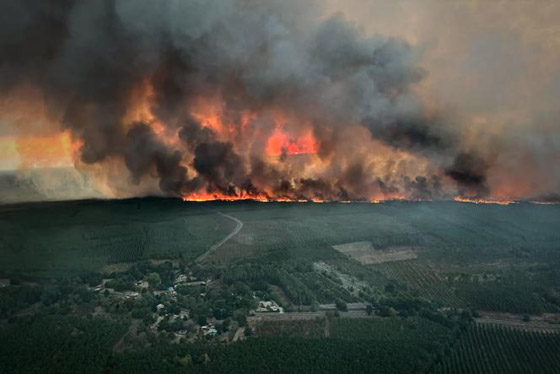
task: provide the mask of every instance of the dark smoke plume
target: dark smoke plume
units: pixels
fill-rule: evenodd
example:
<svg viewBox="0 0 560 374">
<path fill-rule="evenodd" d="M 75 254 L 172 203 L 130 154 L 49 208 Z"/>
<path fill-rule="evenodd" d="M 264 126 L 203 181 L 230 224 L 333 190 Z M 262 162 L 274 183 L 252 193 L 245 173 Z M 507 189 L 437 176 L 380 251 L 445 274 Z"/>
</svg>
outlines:
<svg viewBox="0 0 560 374">
<path fill-rule="evenodd" d="M 412 198 L 444 197 L 442 177 L 456 181 L 461 193 L 481 195 L 487 193 L 485 161 L 475 154 L 458 152 L 460 142 L 453 131 L 426 115 L 424 106 L 411 88 L 427 74 L 418 64 L 419 52 L 402 40 L 379 36 L 367 37 L 338 15 L 321 22 L 317 4 L 305 1 L 286 1 L 210 0 L 206 1 L 102 0 L 0 0 L 0 88 L 4 94 L 26 83 L 40 89 L 52 118 L 62 118 L 61 125 L 81 141 L 81 161 L 87 165 L 122 159 L 135 182 L 156 174 L 163 192 L 174 196 L 203 191 L 234 195 L 270 194 L 295 198 L 366 199 L 373 193 L 392 195 L 400 193 Z M 276 112 L 299 119 L 290 129 L 297 133 L 299 127 L 308 127 L 319 143 L 315 162 L 332 163 L 317 176 L 298 175 L 309 160 L 302 156 L 292 161 L 284 147 L 277 163 L 269 163 L 263 153 L 267 142 L 263 134 L 272 133 L 269 115 Z M 415 175 L 406 161 L 387 163 L 385 174 L 371 175 L 378 164 L 363 161 L 370 153 L 352 154 L 352 142 L 340 136 L 349 124 L 366 127 L 374 139 L 392 149 L 426 158 L 435 169 Z M 192 114 L 201 97 L 218 99 L 227 129 L 218 131 L 202 125 Z M 163 135 L 153 129 L 151 124 L 129 119 L 144 84 L 150 87 L 149 108 L 155 119 L 164 125 Z M 241 125 L 246 111 L 256 114 L 247 125 Z M 171 134 L 180 141 L 164 141 L 165 134 Z"/>
</svg>

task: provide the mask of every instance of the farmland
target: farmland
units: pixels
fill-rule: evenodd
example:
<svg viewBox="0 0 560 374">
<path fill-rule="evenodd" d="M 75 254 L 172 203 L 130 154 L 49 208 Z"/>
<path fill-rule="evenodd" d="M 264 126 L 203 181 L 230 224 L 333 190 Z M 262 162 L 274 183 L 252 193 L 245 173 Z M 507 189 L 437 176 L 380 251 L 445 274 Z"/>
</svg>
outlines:
<svg viewBox="0 0 560 374">
<path fill-rule="evenodd" d="M 187 203 L 179 200 L 150 198 L 115 201 L 83 201 L 0 206 L 0 340 L 13 342 L 0 347 L 2 372 L 34 371 L 27 363 L 33 355 L 36 371 L 52 366 L 53 351 L 32 352 L 33 342 L 56 350 L 60 342 L 67 365 L 59 364 L 60 371 L 82 370 L 77 357 L 95 346 L 100 355 L 91 358 L 91 372 L 147 372 L 159 369 L 177 373 L 189 365 L 192 372 L 222 372 L 220 361 L 228 359 L 230 372 L 278 371 L 285 367 L 281 357 L 293 357 L 292 372 L 433 372 L 437 373 L 474 372 L 532 372 L 553 372 L 557 370 L 558 324 L 560 309 L 560 206 L 521 203 L 505 206 L 448 202 L 390 202 L 379 204 L 339 204 L 227 202 Z M 285 313 L 257 312 L 259 302 L 279 307 Z M 321 363 L 310 367 L 302 351 Z M 60 326 L 53 331 L 40 328 L 44 324 Z M 55 335 L 58 344 L 42 344 Z M 503 357 L 503 364 L 491 361 L 490 357 Z M 102 336 L 95 331 L 112 331 Z M 521 359 L 533 355 L 539 360 Z M 24 355 L 25 361 L 11 359 Z"/>
<path fill-rule="evenodd" d="M 560 334 L 550 334 L 534 332 L 528 332 L 494 326 L 476 325 L 469 329 L 454 345 L 452 352 L 440 363 L 434 368 L 434 373 L 558 373 L 560 369 Z"/>
</svg>

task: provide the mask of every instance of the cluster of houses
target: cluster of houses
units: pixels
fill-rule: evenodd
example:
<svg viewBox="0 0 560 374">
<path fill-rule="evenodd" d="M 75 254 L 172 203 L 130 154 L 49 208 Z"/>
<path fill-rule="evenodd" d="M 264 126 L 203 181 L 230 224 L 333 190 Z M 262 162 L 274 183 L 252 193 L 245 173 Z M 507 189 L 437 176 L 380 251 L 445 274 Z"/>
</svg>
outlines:
<svg viewBox="0 0 560 374">
<path fill-rule="evenodd" d="M 212 280 L 201 280 L 190 274 L 178 274 L 175 279 L 172 286 L 168 286 L 165 290 L 154 290 L 152 295 L 167 295 L 172 301 L 177 295 L 176 289 L 180 286 L 208 286 Z M 113 295 L 117 297 L 126 299 L 139 297 L 144 291 L 149 289 L 149 283 L 145 280 L 138 280 L 135 284 L 137 290 L 143 292 L 130 291 L 118 292 L 112 289 L 106 288 L 106 283 L 111 279 L 104 279 L 101 284 L 93 289 L 98 292 L 108 291 Z M 158 325 L 167 317 L 171 323 L 179 318 L 185 320 L 189 318 L 189 311 L 184 309 L 177 314 L 172 315 L 165 312 L 166 307 L 164 303 L 160 303 L 156 305 L 156 321 L 150 326 L 153 331 L 157 333 Z M 250 313 L 284 313 L 284 309 L 274 301 L 270 300 L 258 300 L 258 307 Z M 198 332 L 199 336 L 210 337 L 218 336 L 218 330 L 213 321 L 209 321 L 207 324 L 199 327 Z M 177 337 L 185 337 L 189 335 L 189 330 L 185 329 L 174 332 Z"/>
</svg>

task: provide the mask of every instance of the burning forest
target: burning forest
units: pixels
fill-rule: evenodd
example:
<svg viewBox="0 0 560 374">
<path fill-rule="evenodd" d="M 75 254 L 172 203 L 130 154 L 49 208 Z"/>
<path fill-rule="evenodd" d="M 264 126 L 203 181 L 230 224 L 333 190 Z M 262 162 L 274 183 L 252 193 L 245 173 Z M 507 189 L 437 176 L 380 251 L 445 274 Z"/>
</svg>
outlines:
<svg viewBox="0 0 560 374">
<path fill-rule="evenodd" d="M 119 0 L 87 1 L 1 0 L 0 79 L 3 136 L 15 139 L 20 169 L 37 166 L 35 160 L 45 160 L 40 167 L 69 165 L 91 176 L 105 197 L 157 195 L 175 196 L 190 200 L 227 199 L 253 199 L 263 201 L 356 201 L 452 199 L 480 201 L 504 201 L 555 196 L 560 178 L 534 166 L 544 148 L 547 162 L 558 158 L 558 131 L 546 146 L 522 147 L 497 135 L 480 134 L 418 87 L 431 73 L 422 64 L 422 48 L 397 37 L 369 35 L 339 14 L 325 16 L 317 3 L 296 1 L 178 1 Z M 517 154 L 516 167 L 511 167 L 509 154 Z"/>
</svg>

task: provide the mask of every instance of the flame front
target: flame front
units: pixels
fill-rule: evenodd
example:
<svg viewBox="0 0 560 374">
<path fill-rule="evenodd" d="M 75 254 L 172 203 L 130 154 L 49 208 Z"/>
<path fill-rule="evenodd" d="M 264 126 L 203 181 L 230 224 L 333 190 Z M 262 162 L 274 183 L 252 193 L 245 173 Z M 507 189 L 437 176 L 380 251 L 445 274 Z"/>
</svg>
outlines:
<svg viewBox="0 0 560 374">
<path fill-rule="evenodd" d="M 455 201 L 460 202 L 478 204 L 489 204 L 506 205 L 510 205 L 516 203 L 516 201 L 515 200 L 503 199 L 493 199 L 473 198 L 456 196 L 454 199 Z"/>
</svg>

